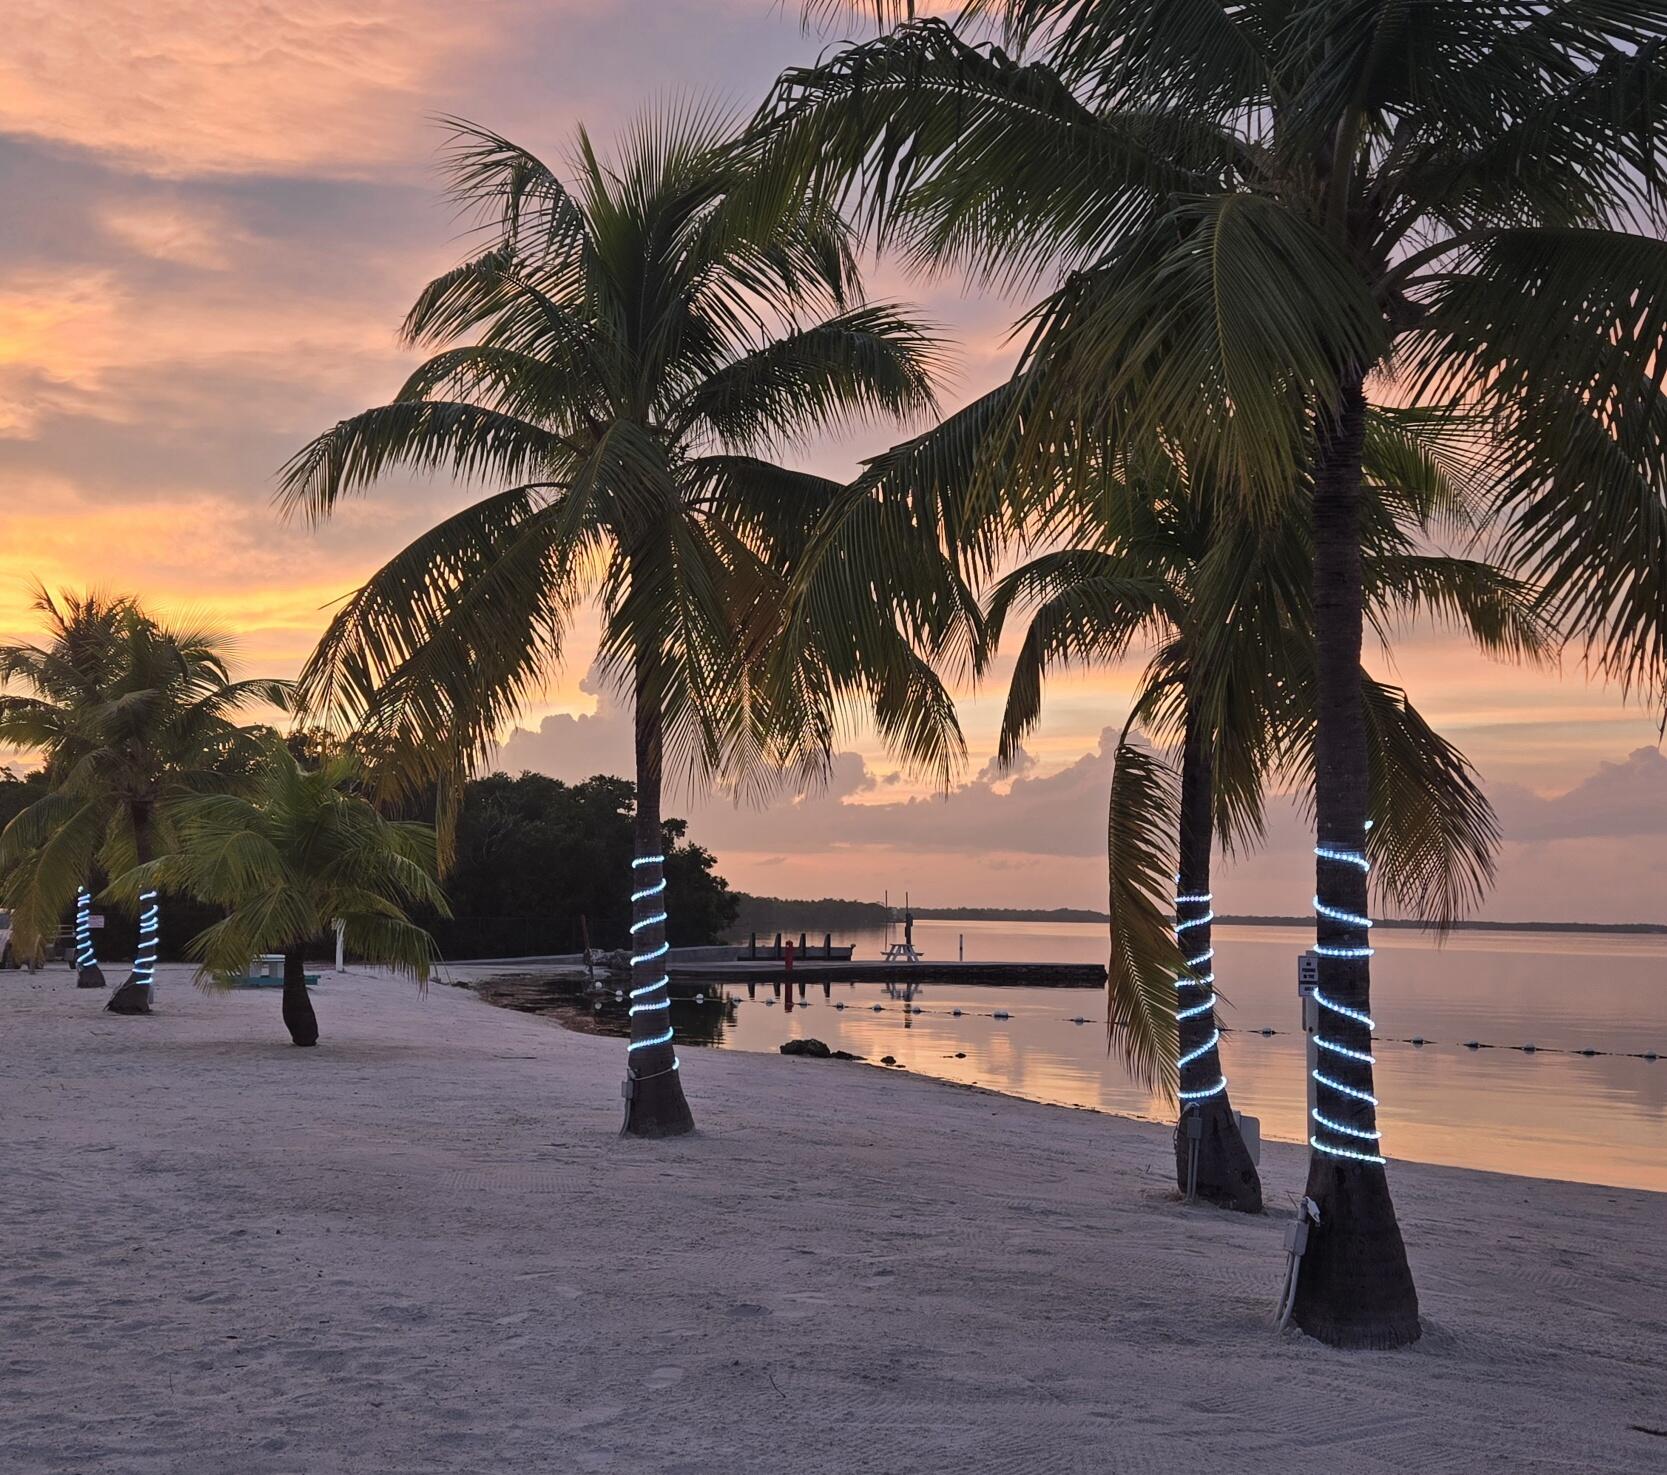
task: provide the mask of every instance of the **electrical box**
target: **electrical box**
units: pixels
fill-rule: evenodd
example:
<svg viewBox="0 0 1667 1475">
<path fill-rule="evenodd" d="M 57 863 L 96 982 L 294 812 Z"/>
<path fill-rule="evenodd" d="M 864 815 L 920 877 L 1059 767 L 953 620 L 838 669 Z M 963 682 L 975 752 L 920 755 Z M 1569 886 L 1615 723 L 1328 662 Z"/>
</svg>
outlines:
<svg viewBox="0 0 1667 1475">
<path fill-rule="evenodd" d="M 1302 1026 L 1305 1033 L 1305 1079 L 1308 1115 L 1307 1120 L 1311 1121 L 1317 1106 L 1315 1074 L 1318 1064 L 1315 1034 L 1319 1027 L 1319 1005 L 1316 996 L 1319 980 L 1319 956 L 1312 949 L 1298 956 L 1298 990 L 1302 1013 Z"/>
<path fill-rule="evenodd" d="M 1315 997 L 1319 982 L 1318 955 L 1311 950 L 1300 955 L 1298 959 L 1298 991 L 1302 1009 L 1302 1026 L 1305 1031 L 1311 1034 L 1318 1026 L 1318 1006 Z"/>
<path fill-rule="evenodd" d="M 1261 1138 L 1259 1118 L 1235 1111 L 1234 1116 L 1247 1151 L 1253 1164 L 1259 1165 L 1261 1153 Z"/>
</svg>

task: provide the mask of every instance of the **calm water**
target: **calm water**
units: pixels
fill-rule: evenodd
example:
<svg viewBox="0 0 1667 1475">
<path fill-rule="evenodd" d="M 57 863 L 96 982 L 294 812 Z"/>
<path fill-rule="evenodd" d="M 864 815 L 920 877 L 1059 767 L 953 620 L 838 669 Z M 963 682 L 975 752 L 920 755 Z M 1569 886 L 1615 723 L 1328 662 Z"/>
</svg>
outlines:
<svg viewBox="0 0 1667 1475">
<path fill-rule="evenodd" d="M 1556 1051 L 1667 1052 L 1667 937 L 1466 932 L 1438 948 L 1418 933 L 1380 930 L 1373 970 L 1381 1125 L 1391 1157 L 1523 1174 L 1667 1191 L 1667 1062 Z M 1104 998 L 1100 990 L 918 985 L 911 992 L 870 983 L 794 986 L 791 1012 L 769 983 L 758 983 L 751 999 L 744 984 L 724 990 L 730 1002 L 680 1005 L 673 1019 L 686 1041 L 770 1052 L 791 1036 L 812 1036 L 875 1060 L 888 1054 L 911 1070 L 1044 1101 L 1163 1118 L 1166 1110 L 1133 1083 L 1105 1049 Z M 1296 957 L 1313 938 L 1301 928 L 1216 928 L 1216 968 L 1226 1027 L 1225 1066 L 1236 1107 L 1260 1117 L 1265 1137 L 1304 1139 L 1303 1043 L 1295 984 Z M 915 943 L 928 958 L 953 959 L 963 935 L 967 960 L 1098 961 L 1106 954 L 1105 930 L 1092 924 L 916 923 Z M 879 956 L 881 935 L 857 933 L 857 958 Z M 1540 1051 L 1463 1048 L 1470 1039 L 1507 1048 L 1533 1043 Z"/>
</svg>

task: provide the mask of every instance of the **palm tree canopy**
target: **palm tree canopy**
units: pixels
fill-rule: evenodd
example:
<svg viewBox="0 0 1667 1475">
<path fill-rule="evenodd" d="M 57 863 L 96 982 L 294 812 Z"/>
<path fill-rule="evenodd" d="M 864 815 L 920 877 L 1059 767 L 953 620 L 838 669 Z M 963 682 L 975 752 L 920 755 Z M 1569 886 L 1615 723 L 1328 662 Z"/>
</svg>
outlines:
<svg viewBox="0 0 1667 1475">
<path fill-rule="evenodd" d="M 0 743 L 39 753 L 48 768 L 71 761 L 77 723 L 119 679 L 122 669 L 122 628 L 134 601 L 125 597 L 67 591 L 56 598 L 42 586 L 35 587 L 31 604 L 46 626 L 47 643 L 0 646 L 0 685 L 25 687 L 30 694 L 0 692 Z"/>
<path fill-rule="evenodd" d="M 922 264 L 1054 286 L 1034 317 L 1025 361 L 1058 412 L 1099 425 L 1108 440 L 1161 432 L 1265 508 L 1274 507 L 1313 445 L 1312 413 L 1364 370 L 1382 375 L 1379 398 L 1462 414 L 1489 458 L 1506 553 L 1546 591 L 1548 607 L 1614 678 L 1662 696 L 1667 685 L 1667 246 L 1656 236 L 1667 176 L 1667 14 L 1652 0 L 1481 5 L 1445 0 L 971 0 L 961 30 L 926 18 L 786 74 L 759 124 L 761 147 L 793 172 L 836 188 L 860 187 L 874 225 Z"/>
<path fill-rule="evenodd" d="M 207 628 L 161 625 L 129 598 L 51 596 L 42 589 L 35 598 L 50 635 L 46 643 L 0 649 L 0 673 L 31 693 L 0 695 L 0 741 L 39 750 L 45 758 L 51 791 L 15 817 L 0 836 L 0 885 L 25 947 L 51 932 L 96 863 L 112 876 L 135 865 L 142 845 L 166 847 L 174 806 L 190 795 L 227 789 L 249 776 L 260 751 L 259 730 L 237 724 L 235 716 L 253 705 L 288 706 L 290 683 L 267 678 L 234 680 L 229 671 L 226 636 Z"/>
<path fill-rule="evenodd" d="M 343 421 L 302 450 L 282 472 L 282 503 L 317 520 L 391 471 L 444 472 L 497 488 L 414 542 L 371 577 L 335 618 L 300 681 L 308 708 L 365 732 L 385 791 L 459 781 L 562 659 L 573 612 L 594 594 L 604 609 L 601 656 L 610 675 L 643 686 L 660 708 L 674 757 L 694 767 L 750 767 L 816 750 L 834 724 L 828 712 L 772 719 L 744 667 L 767 640 L 787 570 L 837 484 L 772 463 L 767 451 L 843 425 L 928 412 L 940 348 L 933 332 L 895 306 L 863 302 L 850 233 L 836 210 L 802 186 L 780 192 L 749 168 L 724 117 L 684 108 L 646 117 L 626 132 L 610 163 L 579 133 L 567 181 L 527 151 L 483 129 L 457 122 L 445 166 L 454 199 L 479 217 L 484 249 L 425 287 L 404 324 L 407 341 L 434 350 L 391 403 Z M 959 734 L 939 731 L 921 740 L 925 760 L 953 749 Z"/>
<path fill-rule="evenodd" d="M 130 900 L 146 889 L 165 888 L 225 909 L 226 915 L 192 940 L 188 951 L 201 962 L 199 983 L 224 985 L 244 974 L 259 954 L 296 948 L 342 923 L 345 943 L 362 956 L 426 982 L 435 955 L 432 939 L 408 914 L 419 907 L 449 916 L 436 876 L 435 833 L 429 824 L 385 819 L 359 790 L 363 775 L 360 760 L 350 752 L 332 755 L 317 769 L 304 769 L 281 743 L 269 742 L 253 793 L 206 795 L 183 802 L 173 816 L 176 846 L 168 855 L 127 872 L 112 884 L 112 892 Z"/>
</svg>

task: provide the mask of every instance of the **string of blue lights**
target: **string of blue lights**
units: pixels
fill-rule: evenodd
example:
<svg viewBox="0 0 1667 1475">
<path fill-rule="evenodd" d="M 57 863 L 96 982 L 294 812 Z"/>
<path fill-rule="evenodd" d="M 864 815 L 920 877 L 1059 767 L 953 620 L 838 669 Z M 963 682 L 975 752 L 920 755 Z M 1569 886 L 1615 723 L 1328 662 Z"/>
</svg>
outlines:
<svg viewBox="0 0 1667 1475">
<path fill-rule="evenodd" d="M 80 887 L 77 894 L 76 915 L 76 928 L 77 964 L 80 969 L 85 970 L 97 967 L 97 961 L 92 939 L 91 918 L 91 897 L 87 887 Z"/>
<path fill-rule="evenodd" d="M 1214 947 L 1208 947 L 1185 959 L 1187 972 L 1177 974 L 1174 981 L 1177 992 L 1177 1021 L 1183 1021 L 1210 1015 L 1218 1001 L 1213 988 L 1215 977 L 1209 966 L 1214 958 Z M 1174 899 L 1176 920 L 1173 928 L 1177 943 L 1184 951 L 1189 947 L 1185 933 L 1213 922 L 1213 893 L 1178 893 Z M 1184 1108 L 1223 1093 L 1227 1087 L 1227 1080 L 1220 1070 L 1218 1055 L 1215 1081 L 1176 1092 Z M 1178 1063 L 1182 1071 L 1203 1061 L 1219 1048 L 1220 1032 L 1213 1028 L 1208 1039 L 1180 1056 Z M 1205 990 L 1206 996 L 1201 1002 L 1180 1006 L 1186 990 Z M 1203 914 L 1183 918 L 1182 907 L 1204 907 Z"/>
<path fill-rule="evenodd" d="M 156 890 L 148 890 L 140 894 L 139 938 L 133 968 L 133 981 L 149 989 L 153 987 L 158 950 L 159 908 Z"/>
<path fill-rule="evenodd" d="M 1373 1164 L 1384 1164 L 1386 1160 L 1375 1148 L 1381 1137 L 1374 1121 L 1367 1125 L 1343 1122 L 1325 1114 L 1317 1102 L 1310 1112 L 1313 1128 L 1308 1139 L 1313 1150 L 1334 1158 Z M 1339 1081 L 1316 1067 L 1310 1072 L 1315 1084 L 1344 1098 L 1345 1104 L 1357 1112 L 1373 1112 L 1378 1103 L 1371 1091 Z M 1341 1003 L 1316 986 L 1312 994 L 1324 1020 L 1326 1013 L 1364 1027 L 1369 1037 L 1376 1024 L 1367 1012 Z M 1317 1024 L 1312 1037 L 1316 1049 L 1338 1058 L 1369 1066 L 1376 1064 L 1371 1050 L 1359 1050 L 1328 1034 Z M 1373 926 L 1369 917 L 1326 902 L 1317 892 L 1312 901 L 1317 916 L 1340 926 L 1364 934 Z M 1362 850 L 1322 841 L 1313 848 L 1317 858 L 1369 874 L 1372 865 Z M 1314 950 L 1318 957 L 1348 962 L 1369 959 L 1375 951 L 1365 942 L 1318 942 Z M 1371 1151 L 1331 1139 L 1339 1137 L 1373 1145 Z"/>
<path fill-rule="evenodd" d="M 631 989 L 629 1015 L 669 1013 L 671 1003 L 669 995 L 669 974 L 662 969 L 660 977 L 651 983 Z M 668 1019 L 663 1033 L 632 1040 L 628 1046 L 628 1057 L 639 1051 L 673 1043 L 674 1033 Z M 669 919 L 662 903 L 660 910 L 632 922 L 630 929 L 634 944 L 638 933 L 663 924 Z M 664 895 L 667 884 L 662 873 L 649 885 L 632 892 L 633 905 Z M 669 943 L 663 939 L 657 946 L 644 953 L 632 953 L 631 964 L 633 970 L 639 965 L 656 963 L 669 953 Z M 664 854 L 633 858 L 633 872 L 645 867 L 664 868 Z M 679 1070 L 680 1062 L 674 1055 L 670 1070 Z"/>
</svg>

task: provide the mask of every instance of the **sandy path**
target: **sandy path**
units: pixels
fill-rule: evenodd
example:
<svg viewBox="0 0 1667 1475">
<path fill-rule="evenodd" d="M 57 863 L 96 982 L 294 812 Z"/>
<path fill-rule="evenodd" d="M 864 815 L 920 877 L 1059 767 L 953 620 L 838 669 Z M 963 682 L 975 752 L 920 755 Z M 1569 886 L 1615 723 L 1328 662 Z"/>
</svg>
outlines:
<svg viewBox="0 0 1667 1475">
<path fill-rule="evenodd" d="M 428 1471 L 796 1475 L 800 1472 L 1194 1472 L 1578 1472 L 1667 1470 L 1667 1440 L 1628 1427 L 1667 1429 L 1667 1197 L 1399 1164 L 1392 1171 L 1426 1312 L 1426 1339 L 1406 1353 L 1341 1355 L 1269 1328 L 1289 1196 L 1301 1187 L 1301 1153 L 1271 1144 L 1263 1169 L 1276 1214 L 1254 1221 L 1175 1204 L 1166 1183 L 1167 1134 L 1149 1125 L 1009 1100 L 860 1066 L 689 1050 L 684 1069 L 702 1134 L 668 1144 L 617 1140 L 620 1046 L 482 1004 L 469 993 L 354 976 L 320 990 L 321 1048 L 288 1047 L 271 992 L 204 998 L 166 969 L 156 1016 L 117 1020 L 59 971 L 0 977 L 0 1472 L 374 1475 Z"/>
</svg>

